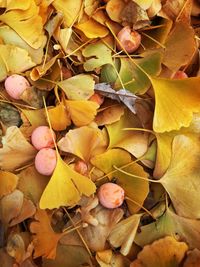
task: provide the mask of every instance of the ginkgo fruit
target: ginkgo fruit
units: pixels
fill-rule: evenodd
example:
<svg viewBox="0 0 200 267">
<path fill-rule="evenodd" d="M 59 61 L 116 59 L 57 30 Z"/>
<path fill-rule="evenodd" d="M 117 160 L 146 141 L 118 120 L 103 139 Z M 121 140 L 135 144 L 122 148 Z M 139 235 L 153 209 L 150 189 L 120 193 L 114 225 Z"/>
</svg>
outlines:
<svg viewBox="0 0 200 267">
<path fill-rule="evenodd" d="M 54 147 L 54 142 L 53 137 L 55 140 L 55 133 L 47 126 L 38 126 L 33 132 L 31 136 L 31 140 L 34 147 L 38 150 L 42 149 L 43 148 L 50 148 Z"/>
<path fill-rule="evenodd" d="M 14 74 L 10 76 L 5 80 L 5 87 L 6 91 L 9 95 L 10 96 L 14 99 L 19 100 L 21 95 L 30 85 L 28 81 L 23 76 L 16 74 Z"/>
<path fill-rule="evenodd" d="M 137 50 L 140 45 L 141 41 L 141 35 L 136 31 L 131 31 L 131 28 L 129 26 L 125 26 L 127 27 L 122 28 L 119 32 L 117 36 L 119 43 L 117 43 L 117 47 L 120 51 L 121 50 L 124 48 L 128 53 L 132 53 Z M 121 46 L 122 44 L 122 48 Z"/>
<path fill-rule="evenodd" d="M 51 175 L 53 172 L 56 166 L 57 160 L 56 151 L 50 148 L 42 148 L 37 154 L 35 158 L 35 167 L 38 172 L 43 175 Z"/>
<path fill-rule="evenodd" d="M 124 191 L 122 187 L 116 184 L 112 183 L 104 183 L 100 188 L 98 192 L 98 198 L 102 206 L 112 209 L 121 206 L 124 200 L 124 195 L 125 195 Z"/>
<path fill-rule="evenodd" d="M 173 79 L 181 79 L 188 78 L 188 75 L 183 71 L 178 71 L 174 74 Z"/>
</svg>

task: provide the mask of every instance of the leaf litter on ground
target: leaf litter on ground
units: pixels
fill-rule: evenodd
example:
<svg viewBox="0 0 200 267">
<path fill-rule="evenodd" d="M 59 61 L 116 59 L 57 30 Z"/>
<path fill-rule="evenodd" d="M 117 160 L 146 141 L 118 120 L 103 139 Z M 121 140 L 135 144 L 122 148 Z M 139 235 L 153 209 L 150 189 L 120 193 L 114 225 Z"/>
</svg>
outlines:
<svg viewBox="0 0 200 267">
<path fill-rule="evenodd" d="M 200 132 L 199 46 L 200 34 L 199 18 L 200 6 L 197 0 L 168 0 L 164 1 L 158 0 L 82 0 L 26 0 L 18 1 L 0 1 L 0 196 L 0 259 L 2 267 L 78 267 L 82 266 L 119 267 L 183 267 L 200 266 L 200 213 L 199 209 L 200 179 L 199 148 Z M 37 150 L 32 139 L 32 132 L 39 127 L 48 127 L 53 142 L 42 149 L 54 150 L 56 161 L 55 167 L 50 175 L 44 175 L 38 168 L 36 161 Z M 118 186 L 123 192 L 122 205 L 119 205 L 114 192 L 102 195 L 100 188 L 105 184 Z M 19 84 L 9 88 L 5 82 L 14 74 L 27 79 L 27 86 L 22 92 Z M 115 208 L 109 208 L 101 198 L 106 199 L 115 204 Z M 43 168 L 49 164 L 47 156 L 41 165 Z M 19 92 L 19 97 L 13 98 L 12 90 Z"/>
</svg>

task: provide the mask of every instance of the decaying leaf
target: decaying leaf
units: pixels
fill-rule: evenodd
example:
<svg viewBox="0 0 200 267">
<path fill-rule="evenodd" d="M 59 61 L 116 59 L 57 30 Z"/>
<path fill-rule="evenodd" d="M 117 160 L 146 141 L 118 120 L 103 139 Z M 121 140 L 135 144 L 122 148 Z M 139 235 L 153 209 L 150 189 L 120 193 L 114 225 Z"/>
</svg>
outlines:
<svg viewBox="0 0 200 267">
<path fill-rule="evenodd" d="M 56 251 L 58 242 L 63 235 L 63 233 L 55 233 L 52 228 L 51 225 L 51 216 L 48 216 L 47 212 L 43 210 L 38 209 L 36 214 L 35 215 L 35 221 L 31 223 L 30 228 L 31 231 L 34 235 L 34 239 L 33 239 L 35 251 L 34 253 L 34 257 L 38 258 L 36 257 L 42 256 L 49 259 L 54 259 L 56 256 Z"/>
<path fill-rule="evenodd" d="M 198 267 L 200 260 L 200 251 L 198 249 L 194 249 L 194 250 L 188 252 L 187 254 L 187 258 L 184 263 L 183 267 Z"/>
<path fill-rule="evenodd" d="M 128 259 L 124 257 L 120 254 L 114 254 L 112 250 L 103 250 L 105 251 L 101 251 L 97 252 L 96 257 L 96 259 L 100 267 L 129 267 L 130 264 Z"/>
<path fill-rule="evenodd" d="M 137 260 L 131 263 L 131 267 L 147 267 L 161 266 L 166 267 L 170 266 L 179 267 L 179 265 L 183 259 L 188 248 L 187 244 L 183 242 L 179 242 L 175 239 L 172 237 L 167 237 L 162 239 L 161 239 L 154 242 L 153 244 L 145 246 L 142 251 L 138 254 Z"/>
<path fill-rule="evenodd" d="M 36 150 L 33 147 L 25 138 L 20 131 L 16 126 L 12 126 L 7 129 L 6 134 L 2 139 L 3 147 L 4 148 L 0 148 L 0 167 L 5 170 L 11 171 L 23 166 L 33 160 L 36 154 Z"/>
<path fill-rule="evenodd" d="M 18 176 L 10 172 L 8 172 L 0 171 L 0 185 L 1 183 L 0 192 L 0 198 L 1 198 L 6 195 L 12 192 L 16 188 L 18 181 Z"/>
</svg>

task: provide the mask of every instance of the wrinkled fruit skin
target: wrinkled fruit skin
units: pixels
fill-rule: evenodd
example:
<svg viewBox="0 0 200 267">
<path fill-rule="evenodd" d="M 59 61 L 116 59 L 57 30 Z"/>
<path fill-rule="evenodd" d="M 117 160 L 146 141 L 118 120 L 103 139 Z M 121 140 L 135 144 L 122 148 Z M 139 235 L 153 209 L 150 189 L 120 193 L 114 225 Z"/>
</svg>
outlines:
<svg viewBox="0 0 200 267">
<path fill-rule="evenodd" d="M 137 50 L 141 43 L 141 36 L 138 32 L 134 31 L 131 31 L 131 29 L 128 25 L 118 32 L 117 37 L 122 45 L 122 47 L 121 46 L 118 42 L 117 45 L 118 50 L 123 50 L 123 49 L 124 46 L 125 50 L 129 53 L 132 53 Z"/>
<path fill-rule="evenodd" d="M 100 201 L 101 205 L 107 208 L 112 209 L 116 208 L 122 205 L 122 204 L 124 200 L 124 190 L 119 185 L 112 183 L 105 183 L 99 188 L 98 195 L 99 203 Z"/>
<path fill-rule="evenodd" d="M 35 158 L 35 167 L 38 172 L 43 175 L 47 175 L 47 176 L 52 174 L 56 166 L 57 160 L 56 155 L 56 151 L 50 148 L 42 148 L 37 154 Z"/>
<path fill-rule="evenodd" d="M 28 81 L 22 76 L 17 74 L 14 74 L 10 76 L 5 80 L 5 88 L 8 95 L 14 99 L 19 100 L 21 95 L 30 85 Z"/>
<path fill-rule="evenodd" d="M 31 137 L 31 141 L 34 147 L 38 150 L 42 149 L 43 148 L 50 148 L 54 147 L 53 136 L 52 138 L 52 133 L 49 127 L 45 126 L 38 126 L 33 132 Z M 54 137 L 55 140 L 55 133 L 53 133 Z"/>
<path fill-rule="evenodd" d="M 173 79 L 181 79 L 188 78 L 187 74 L 183 71 L 178 71 L 174 74 Z"/>
</svg>

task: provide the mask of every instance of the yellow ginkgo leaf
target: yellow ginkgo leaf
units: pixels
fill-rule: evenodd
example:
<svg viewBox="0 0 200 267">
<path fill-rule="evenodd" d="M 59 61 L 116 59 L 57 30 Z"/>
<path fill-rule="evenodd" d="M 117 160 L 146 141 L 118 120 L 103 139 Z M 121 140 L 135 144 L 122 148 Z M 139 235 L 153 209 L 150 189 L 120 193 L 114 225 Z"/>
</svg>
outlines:
<svg viewBox="0 0 200 267">
<path fill-rule="evenodd" d="M 117 184 L 118 184 L 123 188 L 125 192 L 125 196 L 127 197 L 127 202 L 130 212 L 133 214 L 139 211 L 141 208 L 149 192 L 149 188 L 148 175 L 139 164 L 135 163 L 133 163 L 133 164 L 121 169 L 121 172 L 119 167 L 118 170 L 115 174 L 115 178 L 117 179 Z M 141 177 L 142 179 L 139 178 Z"/>
<path fill-rule="evenodd" d="M 86 126 L 71 130 L 58 142 L 58 145 L 59 149 L 65 152 L 72 153 L 86 162 L 89 162 L 91 158 L 92 157 L 105 151 L 106 147 L 106 141 L 101 130 L 93 128 Z"/>
<path fill-rule="evenodd" d="M 172 201 L 174 207 L 178 214 L 185 217 L 189 218 L 200 219 L 200 213 L 198 205 L 196 204 L 200 202 L 200 196 L 199 192 L 200 188 L 200 174 L 199 170 L 200 162 L 200 143 L 198 135 L 190 135 L 178 135 L 174 138 L 172 146 L 172 154 L 171 161 L 169 167 L 163 177 L 159 181 L 164 187 L 168 193 Z"/>
<path fill-rule="evenodd" d="M 21 109 L 22 112 L 28 120 L 33 127 L 35 128 L 39 126 L 41 126 L 48 125 L 45 114 L 45 109 L 30 110 L 26 109 Z"/>
<path fill-rule="evenodd" d="M 8 172 L 0 171 L 0 185 L 1 183 L 0 192 L 0 198 L 1 198 L 5 195 L 9 194 L 16 188 L 18 181 L 18 176 L 10 172 Z"/>
<path fill-rule="evenodd" d="M 127 151 L 120 149 L 108 149 L 107 151 L 101 154 L 92 157 L 91 162 L 93 165 L 102 171 L 106 174 L 107 174 L 115 170 L 114 167 L 115 166 L 119 168 L 120 167 L 130 162 L 131 162 L 131 156 Z M 115 177 L 115 173 L 108 175 L 108 178 L 112 178 Z"/>
<path fill-rule="evenodd" d="M 78 29 L 83 32 L 86 36 L 86 37 L 91 38 L 101 38 L 106 36 L 107 34 L 108 36 L 109 30 L 107 28 L 91 18 L 86 21 L 82 23 L 77 24 L 76 27 Z"/>
<path fill-rule="evenodd" d="M 27 141 L 21 132 L 19 128 L 15 126 L 10 126 L 12 127 L 7 128 L 6 134 L 2 139 L 3 146 L 0 150 L 0 168 L 6 170 L 11 171 L 16 169 L 25 165 L 33 160 L 37 152 L 35 148 Z"/>
<path fill-rule="evenodd" d="M 134 156 L 136 157 L 140 157 L 144 155 L 147 150 L 148 142 L 148 136 L 147 134 L 142 132 L 142 133 L 138 131 L 124 130 L 124 128 L 130 128 L 134 127 L 138 128 L 142 127 L 137 117 L 130 112 L 125 112 L 125 114 L 121 117 L 119 121 L 112 124 L 106 126 L 108 133 L 110 141 L 109 144 L 109 148 L 117 148 L 115 147 L 121 148 L 126 150 Z"/>
<path fill-rule="evenodd" d="M 64 91 L 67 96 L 68 99 L 73 100 L 86 100 L 90 98 L 94 93 L 94 85 L 95 83 L 92 76 L 90 75 L 84 74 L 80 74 L 72 77 L 59 82 L 58 81 L 58 86 Z"/>
<path fill-rule="evenodd" d="M 61 131 L 66 129 L 71 123 L 71 120 L 69 115 L 64 104 L 61 101 L 61 103 L 56 106 L 56 107 L 48 109 L 48 113 L 52 128 L 57 131 Z"/>
<path fill-rule="evenodd" d="M 155 95 L 155 110 L 153 122 L 153 128 L 155 132 L 163 132 L 167 131 L 178 130 L 182 127 L 188 127 L 191 122 L 193 117 L 193 113 L 200 111 L 200 89 L 199 85 L 200 81 L 200 77 L 196 77 L 192 78 L 180 79 L 178 80 L 174 79 L 154 78 L 150 78 L 154 89 Z"/>
<path fill-rule="evenodd" d="M 74 101 L 68 100 L 67 99 L 66 104 L 72 120 L 75 125 L 78 126 L 78 127 L 87 125 L 93 121 L 97 113 L 97 110 L 99 106 L 98 104 L 92 101 L 84 101 L 86 100 Z"/>
<path fill-rule="evenodd" d="M 89 196 L 96 191 L 96 187 L 94 183 L 88 178 L 76 172 L 67 165 L 61 158 L 57 152 L 57 164 L 53 174 L 42 195 L 40 201 L 40 209 L 44 209 L 48 208 L 49 209 L 59 208 L 61 206 L 72 206 L 77 204 L 82 194 Z"/>
<path fill-rule="evenodd" d="M 0 20 L 9 26 L 18 33 L 20 37 L 28 43 L 32 48 L 37 49 L 43 44 L 44 38 L 44 34 L 43 30 L 42 19 L 39 15 L 39 7 L 37 7 L 35 1 L 33 0 L 29 0 L 30 4 L 29 8 L 25 10 L 19 9 L 15 9 L 7 10 L 1 15 L 0 16 Z M 15 2 L 15 0 L 12 0 L 8 2 Z M 23 3 L 25 2 L 24 0 Z"/>
<path fill-rule="evenodd" d="M 22 72 L 29 69 L 34 66 L 35 66 L 35 63 L 34 63 L 26 50 L 12 45 L 0 45 L 0 81 L 4 80 L 8 74 L 12 74 L 20 72 Z"/>
<path fill-rule="evenodd" d="M 138 254 L 137 259 L 129 266 L 132 267 L 162 267 L 167 267 L 171 266 L 175 267 L 179 267 L 184 257 L 186 252 L 187 252 L 188 248 L 187 244 L 183 242 L 179 242 L 174 238 L 169 236 L 162 239 L 156 241 L 150 245 L 145 246 L 142 251 Z"/>
<path fill-rule="evenodd" d="M 76 20 L 78 16 L 80 11 L 81 11 L 82 4 L 82 0 L 75 0 L 77 1 L 71 0 L 54 0 L 52 4 L 55 8 L 58 11 L 62 13 L 64 17 L 64 21 L 66 25 L 66 26 L 70 27 Z"/>
</svg>

